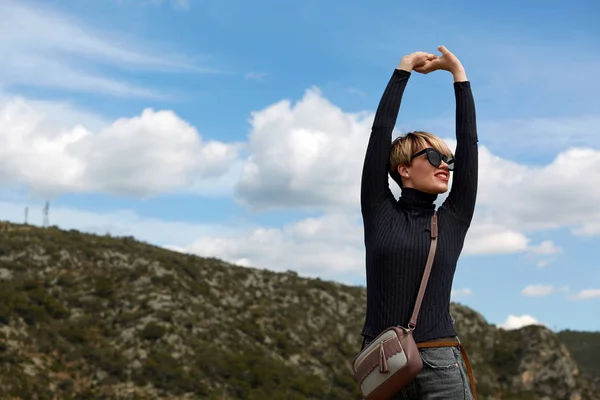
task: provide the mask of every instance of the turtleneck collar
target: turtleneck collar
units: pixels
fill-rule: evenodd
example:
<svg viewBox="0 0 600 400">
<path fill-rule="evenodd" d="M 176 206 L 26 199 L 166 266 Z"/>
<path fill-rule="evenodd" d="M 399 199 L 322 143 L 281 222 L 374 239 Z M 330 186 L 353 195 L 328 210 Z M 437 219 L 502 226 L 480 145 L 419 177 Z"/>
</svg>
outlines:
<svg viewBox="0 0 600 400">
<path fill-rule="evenodd" d="M 411 188 L 403 188 L 400 197 L 398 201 L 401 205 L 409 208 L 418 209 L 435 209 L 434 201 L 437 199 L 438 195 L 424 192 L 417 189 Z"/>
</svg>

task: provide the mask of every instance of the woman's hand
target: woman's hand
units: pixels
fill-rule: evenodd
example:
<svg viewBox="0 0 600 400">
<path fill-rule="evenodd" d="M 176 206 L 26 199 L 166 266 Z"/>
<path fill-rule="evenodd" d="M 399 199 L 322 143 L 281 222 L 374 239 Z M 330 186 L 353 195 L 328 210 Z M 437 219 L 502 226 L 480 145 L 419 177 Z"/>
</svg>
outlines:
<svg viewBox="0 0 600 400">
<path fill-rule="evenodd" d="M 413 53 L 403 56 L 397 68 L 397 69 L 404 70 L 410 72 L 426 65 L 427 63 L 437 59 L 438 56 L 430 53 L 424 52 L 413 52 Z"/>
<path fill-rule="evenodd" d="M 442 54 L 442 56 L 431 60 L 427 60 L 424 64 L 414 67 L 414 71 L 425 74 L 438 70 L 445 70 L 453 74 L 455 82 L 458 81 L 465 81 L 467 80 L 465 71 L 463 66 L 459 59 L 444 46 L 439 46 L 438 49 Z"/>
</svg>

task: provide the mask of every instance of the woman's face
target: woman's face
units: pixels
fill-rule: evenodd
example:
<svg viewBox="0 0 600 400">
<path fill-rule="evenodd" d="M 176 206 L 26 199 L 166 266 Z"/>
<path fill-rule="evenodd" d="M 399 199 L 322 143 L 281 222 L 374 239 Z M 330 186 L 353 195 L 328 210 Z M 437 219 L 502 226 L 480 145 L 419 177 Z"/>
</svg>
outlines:
<svg viewBox="0 0 600 400">
<path fill-rule="evenodd" d="M 410 166 L 399 166 L 399 171 L 403 180 L 403 187 L 411 187 L 424 192 L 434 194 L 440 194 L 446 192 L 449 186 L 450 172 L 447 163 L 442 161 L 438 167 L 431 164 L 426 153 L 414 157 Z"/>
</svg>

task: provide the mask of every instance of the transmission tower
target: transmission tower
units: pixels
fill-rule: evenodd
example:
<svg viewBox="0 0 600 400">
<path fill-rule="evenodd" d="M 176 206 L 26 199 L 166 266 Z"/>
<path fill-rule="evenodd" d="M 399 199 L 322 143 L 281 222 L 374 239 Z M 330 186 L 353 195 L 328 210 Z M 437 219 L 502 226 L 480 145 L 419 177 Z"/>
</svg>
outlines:
<svg viewBox="0 0 600 400">
<path fill-rule="evenodd" d="M 49 223 L 49 201 L 46 201 L 45 206 L 43 212 L 44 216 L 43 225 L 44 227 L 48 227 Z"/>
</svg>

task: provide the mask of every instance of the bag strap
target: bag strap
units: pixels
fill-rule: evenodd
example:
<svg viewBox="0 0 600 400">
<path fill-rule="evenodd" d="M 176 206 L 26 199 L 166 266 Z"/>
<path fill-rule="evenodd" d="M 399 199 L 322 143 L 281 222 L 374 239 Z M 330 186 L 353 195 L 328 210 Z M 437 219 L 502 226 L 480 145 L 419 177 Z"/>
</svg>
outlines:
<svg viewBox="0 0 600 400">
<path fill-rule="evenodd" d="M 425 270 L 421 282 L 413 312 L 408 325 L 409 329 L 413 330 L 415 329 L 418 316 L 430 274 L 436 250 L 437 246 L 438 232 L 437 215 L 437 211 L 435 211 L 431 219 L 431 243 Z"/>
</svg>

